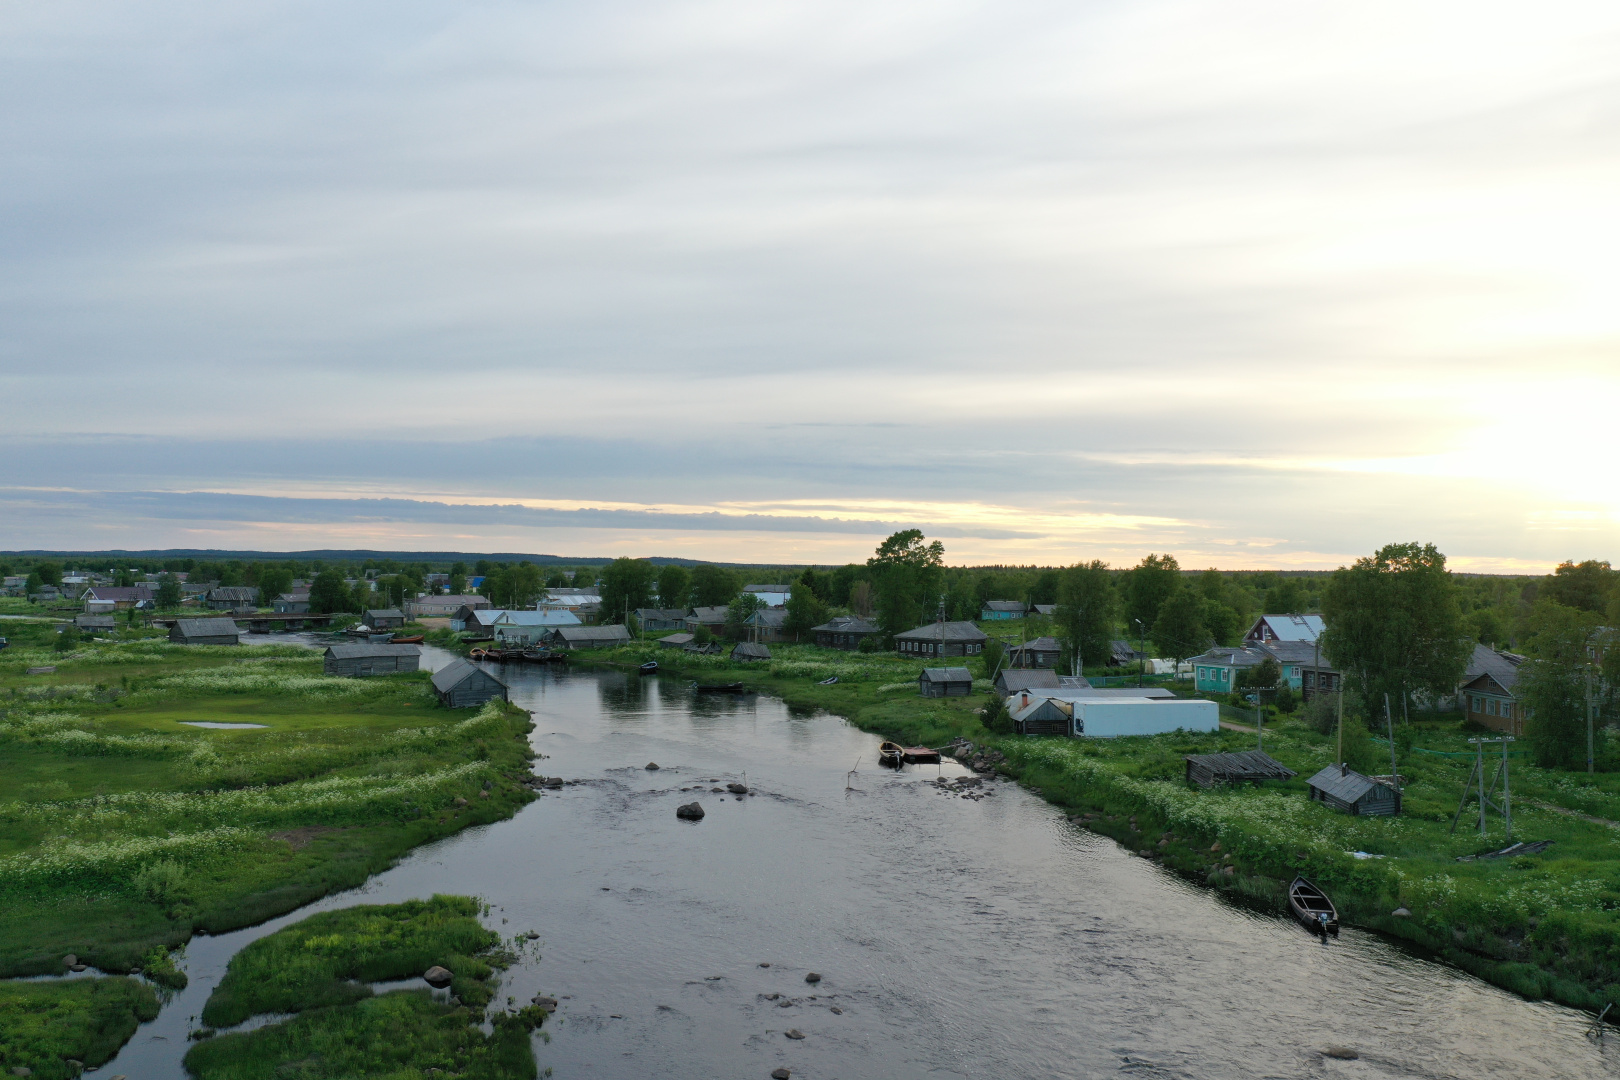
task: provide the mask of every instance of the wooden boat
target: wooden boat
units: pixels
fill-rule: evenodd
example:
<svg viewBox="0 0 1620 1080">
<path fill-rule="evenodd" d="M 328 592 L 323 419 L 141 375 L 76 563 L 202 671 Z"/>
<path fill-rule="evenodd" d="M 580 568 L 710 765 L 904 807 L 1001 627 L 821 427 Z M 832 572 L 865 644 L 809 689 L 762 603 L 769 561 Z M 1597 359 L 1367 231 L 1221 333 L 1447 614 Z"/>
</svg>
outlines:
<svg viewBox="0 0 1620 1080">
<path fill-rule="evenodd" d="M 659 665 L 657 661 L 649 661 L 640 665 L 638 669 L 639 673 L 643 675 L 653 674 L 658 671 Z"/>
<path fill-rule="evenodd" d="M 419 635 L 401 636 L 395 635 L 390 639 L 390 643 L 395 644 L 421 644 L 424 640 L 424 635 Z"/>
<path fill-rule="evenodd" d="M 694 683 L 692 688 L 700 692 L 723 693 L 745 693 L 745 686 L 741 681 L 725 684 L 704 684 Z"/>
<path fill-rule="evenodd" d="M 1337 937 L 1339 930 L 1339 922 L 1335 906 L 1321 889 L 1304 877 L 1296 877 L 1288 889 L 1288 902 L 1291 913 L 1308 929 L 1324 938 L 1330 934 Z"/>
<path fill-rule="evenodd" d="M 890 767 L 899 768 L 905 763 L 905 750 L 898 744 L 891 741 L 883 741 L 880 746 L 879 753 L 879 763 Z"/>
<path fill-rule="evenodd" d="M 905 762 L 909 764 L 918 764 L 939 763 L 941 759 L 940 752 L 925 746 L 903 747 L 903 757 Z"/>
<path fill-rule="evenodd" d="M 820 681 L 818 685 L 831 685 L 835 684 L 840 680 L 836 675 Z"/>
</svg>

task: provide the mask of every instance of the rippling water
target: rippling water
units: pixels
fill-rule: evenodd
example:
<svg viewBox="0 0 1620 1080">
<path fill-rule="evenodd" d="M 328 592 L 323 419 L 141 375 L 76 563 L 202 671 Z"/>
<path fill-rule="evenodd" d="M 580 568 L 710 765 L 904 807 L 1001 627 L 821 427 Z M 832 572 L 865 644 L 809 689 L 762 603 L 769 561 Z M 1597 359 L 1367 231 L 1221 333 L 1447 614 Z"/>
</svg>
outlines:
<svg viewBox="0 0 1620 1080">
<path fill-rule="evenodd" d="M 521 1003 L 540 991 L 563 999 L 537 1055 L 559 1078 L 764 1077 L 781 1065 L 804 1079 L 897 1077 L 1608 1077 L 1620 1054 L 1585 1038 L 1586 1016 L 1554 1006 L 1531 1004 L 1351 929 L 1324 945 L 1290 922 L 1236 909 L 1092 833 L 1010 784 L 975 802 L 941 793 L 927 780 L 964 771 L 950 764 L 891 772 L 875 766 L 876 740 L 834 717 L 797 712 L 770 698 L 695 697 L 680 680 L 506 667 L 515 702 L 535 712 L 536 771 L 575 781 L 507 820 L 421 849 L 359 891 L 331 898 L 259 928 L 192 942 L 186 963 L 193 983 L 103 1071 L 143 1079 L 178 1075 L 187 1031 L 230 956 L 248 941 L 317 910 L 448 892 L 476 893 L 495 906 L 492 923 L 505 934 L 533 929 L 542 936 L 502 986 Z M 708 816 L 698 824 L 676 820 L 674 807 L 697 797 Z M 744 778 L 756 794 L 739 800 L 707 789 Z M 1354 1047 L 1360 1060 L 1323 1059 L 1325 1046 Z M 449 657 L 428 649 L 433 667 Z"/>
</svg>

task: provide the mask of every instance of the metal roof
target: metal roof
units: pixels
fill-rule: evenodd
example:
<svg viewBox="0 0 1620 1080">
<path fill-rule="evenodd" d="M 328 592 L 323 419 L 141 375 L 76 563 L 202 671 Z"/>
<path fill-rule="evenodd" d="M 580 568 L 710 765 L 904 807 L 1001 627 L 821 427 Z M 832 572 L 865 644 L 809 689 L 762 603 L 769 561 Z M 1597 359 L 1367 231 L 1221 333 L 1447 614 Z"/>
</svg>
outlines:
<svg viewBox="0 0 1620 1080">
<path fill-rule="evenodd" d="M 966 682 L 971 684 L 973 680 L 969 669 L 962 667 L 946 667 L 942 668 L 924 668 L 920 678 L 937 683 L 955 683 Z"/>
<path fill-rule="evenodd" d="M 749 625 L 771 628 L 781 628 L 785 623 L 787 612 L 783 609 L 776 609 L 768 608 L 756 610 L 747 621 Z"/>
<path fill-rule="evenodd" d="M 503 625 L 512 626 L 566 626 L 579 625 L 580 621 L 577 615 L 566 609 L 527 610 L 487 609 L 476 613 L 476 621 L 485 626 Z"/>
<path fill-rule="evenodd" d="M 1059 685 L 1057 673 L 1050 669 L 1004 669 L 998 674 L 997 679 L 1009 695 L 1032 689 L 1057 689 Z"/>
<path fill-rule="evenodd" d="M 418 645 L 404 644 L 342 644 L 330 646 L 326 649 L 324 655 L 331 658 L 343 660 L 370 657 L 420 655 L 421 651 Z"/>
<path fill-rule="evenodd" d="M 1245 637 L 1255 634 L 1264 625 L 1275 639 L 1282 641 L 1297 641 L 1314 642 L 1321 634 L 1325 628 L 1325 623 L 1321 615 L 1281 614 L 1268 614 L 1260 616 Z"/>
<path fill-rule="evenodd" d="M 1476 643 L 1463 677 L 1463 684 L 1470 683 L 1487 674 L 1505 691 L 1512 693 L 1516 685 L 1518 668 L 1523 659 L 1515 654 L 1506 654 Z"/>
<path fill-rule="evenodd" d="M 634 611 L 635 616 L 642 620 L 673 621 L 684 620 L 687 612 L 685 608 L 677 609 L 639 608 Z"/>
<path fill-rule="evenodd" d="M 876 624 L 864 619 L 854 616 L 840 616 L 813 628 L 813 632 L 860 633 L 877 633 L 881 630 Z"/>
<path fill-rule="evenodd" d="M 1329 765 L 1308 780 L 1308 785 L 1347 803 L 1355 803 L 1372 789 L 1380 785 L 1375 781 L 1355 771 L 1339 765 Z"/>
<path fill-rule="evenodd" d="M 362 614 L 367 617 L 404 618 L 403 612 L 393 608 L 387 608 L 385 609 L 366 609 Z"/>
<path fill-rule="evenodd" d="M 750 642 L 741 642 L 734 647 L 731 654 L 732 659 L 759 659 L 768 660 L 773 658 L 769 648 L 762 644 Z"/>
<path fill-rule="evenodd" d="M 988 641 L 987 635 L 971 622 L 961 621 L 932 623 L 895 635 L 897 640 L 940 642 L 953 641 Z"/>
<path fill-rule="evenodd" d="M 1022 601 L 998 600 L 987 600 L 981 606 L 983 610 L 996 611 L 1014 611 L 1022 613 L 1027 609 Z"/>
<path fill-rule="evenodd" d="M 555 634 L 567 643 L 583 642 L 630 641 L 630 635 L 623 625 L 613 624 L 605 626 L 562 626 L 555 629 Z"/>
</svg>

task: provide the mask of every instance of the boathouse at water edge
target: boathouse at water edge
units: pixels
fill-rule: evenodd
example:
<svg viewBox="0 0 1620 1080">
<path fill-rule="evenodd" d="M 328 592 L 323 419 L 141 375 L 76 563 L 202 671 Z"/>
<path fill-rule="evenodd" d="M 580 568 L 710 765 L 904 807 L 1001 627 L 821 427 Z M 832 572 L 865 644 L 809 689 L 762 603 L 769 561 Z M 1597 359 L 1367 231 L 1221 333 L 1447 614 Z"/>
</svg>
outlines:
<svg viewBox="0 0 1620 1080">
<path fill-rule="evenodd" d="M 365 609 L 362 614 L 362 621 L 374 630 L 395 629 L 404 625 L 405 619 L 403 612 L 393 608 L 386 609 Z"/>
<path fill-rule="evenodd" d="M 421 651 L 418 645 L 404 644 L 341 644 L 328 647 L 324 654 L 324 673 L 333 676 L 362 677 L 399 672 L 413 672 L 419 669 Z"/>
<path fill-rule="evenodd" d="M 508 700 L 506 685 L 490 673 L 464 659 L 458 659 L 433 674 L 432 683 L 440 701 L 445 706 L 455 708 L 478 707 L 495 698 Z"/>
<path fill-rule="evenodd" d="M 1388 816 L 1400 813 L 1401 796 L 1394 788 L 1350 769 L 1341 763 L 1327 766 L 1307 781 L 1311 800 L 1321 802 L 1344 813 L 1359 816 Z"/>
<path fill-rule="evenodd" d="M 189 645 L 236 645 L 240 643 L 240 633 L 235 621 L 229 618 L 210 618 L 178 619 L 170 629 L 169 638 L 171 642 Z"/>
<path fill-rule="evenodd" d="M 934 698 L 958 696 L 965 697 L 971 693 L 973 680 L 971 673 L 966 667 L 945 667 L 941 668 L 925 668 L 919 676 L 919 692 L 923 697 Z"/>
<path fill-rule="evenodd" d="M 553 648 L 578 649 L 612 648 L 629 644 L 631 639 L 628 630 L 619 623 L 601 626 L 569 626 L 555 627 L 543 640 Z"/>
</svg>

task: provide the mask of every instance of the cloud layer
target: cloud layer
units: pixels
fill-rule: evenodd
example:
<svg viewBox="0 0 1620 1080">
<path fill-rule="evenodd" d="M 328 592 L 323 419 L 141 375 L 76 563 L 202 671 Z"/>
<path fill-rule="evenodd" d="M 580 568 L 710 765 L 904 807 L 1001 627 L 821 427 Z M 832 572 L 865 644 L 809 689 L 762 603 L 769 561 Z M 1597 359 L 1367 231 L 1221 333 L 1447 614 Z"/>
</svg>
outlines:
<svg viewBox="0 0 1620 1080">
<path fill-rule="evenodd" d="M 1221 565 L 1329 565 L 1388 540 L 1423 537 L 1482 569 L 1609 555 L 1620 538 L 1620 495 L 1607 474 L 1620 381 L 1616 271 L 1620 14 L 1607 5 L 1160 3 L 845 4 L 631 3 L 319 5 L 8 5 L 0 68 L 0 215 L 0 387 L 7 399 L 0 546 L 149 546 L 220 537 L 247 547 L 335 546 L 337 533 L 408 547 L 430 535 L 480 548 L 785 560 L 862 558 L 888 524 L 925 524 L 962 560 L 1132 559 L 1164 547 Z"/>
</svg>

